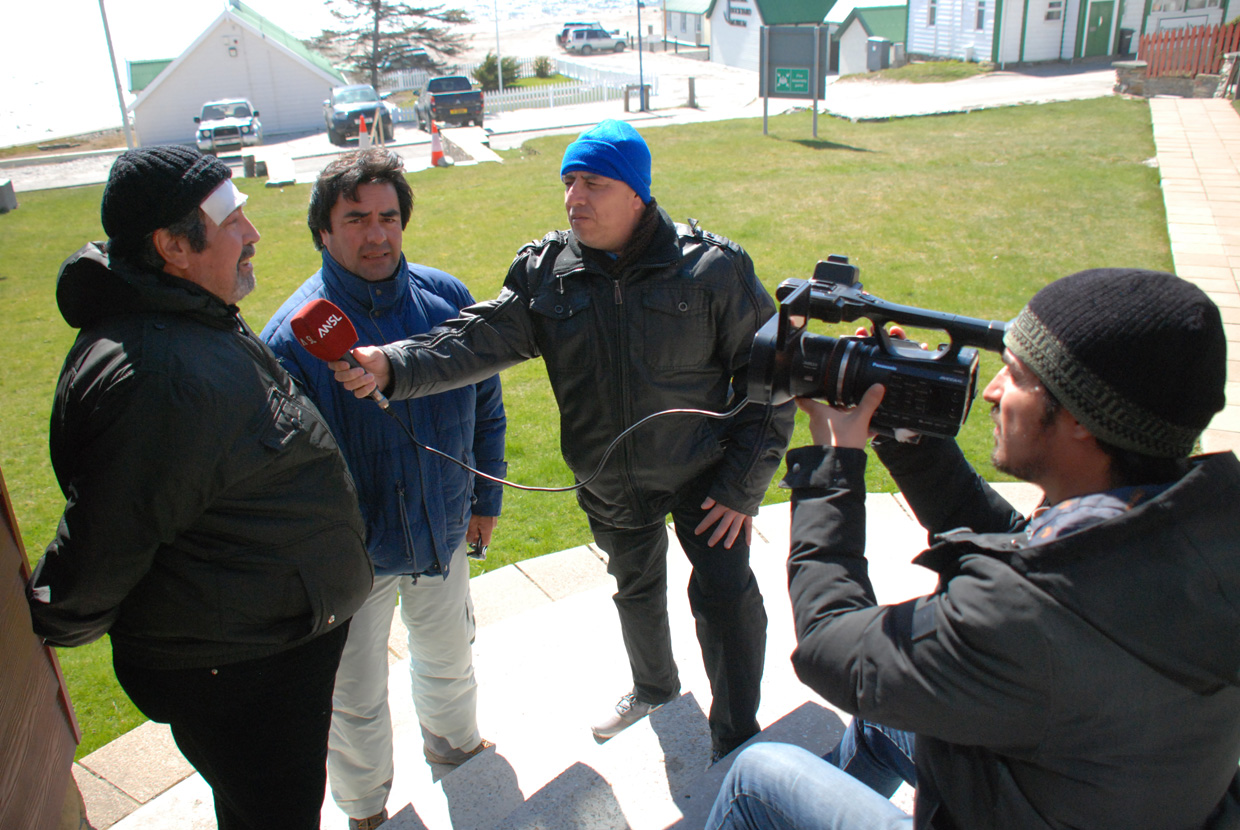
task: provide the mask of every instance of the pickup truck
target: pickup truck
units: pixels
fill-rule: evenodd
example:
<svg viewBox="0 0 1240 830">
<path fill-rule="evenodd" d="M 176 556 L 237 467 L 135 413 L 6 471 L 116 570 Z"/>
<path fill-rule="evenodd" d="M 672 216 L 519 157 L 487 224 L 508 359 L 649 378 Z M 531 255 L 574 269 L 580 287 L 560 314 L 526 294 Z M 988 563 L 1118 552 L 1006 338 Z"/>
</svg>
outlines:
<svg viewBox="0 0 1240 830">
<path fill-rule="evenodd" d="M 415 116 L 419 128 L 429 132 L 433 121 L 437 121 L 465 125 L 472 122 L 481 128 L 483 124 L 483 94 L 481 90 L 474 90 L 468 76 L 458 75 L 430 78 L 415 104 Z"/>
<path fill-rule="evenodd" d="M 394 135 L 391 110 L 370 84 L 361 84 L 333 88 L 328 99 L 323 102 L 324 116 L 329 141 L 335 145 L 344 145 L 346 138 L 359 136 L 359 118 L 366 117 L 368 131 L 372 130 L 376 116 L 382 120 L 382 137 L 385 142 L 391 141 Z"/>
</svg>

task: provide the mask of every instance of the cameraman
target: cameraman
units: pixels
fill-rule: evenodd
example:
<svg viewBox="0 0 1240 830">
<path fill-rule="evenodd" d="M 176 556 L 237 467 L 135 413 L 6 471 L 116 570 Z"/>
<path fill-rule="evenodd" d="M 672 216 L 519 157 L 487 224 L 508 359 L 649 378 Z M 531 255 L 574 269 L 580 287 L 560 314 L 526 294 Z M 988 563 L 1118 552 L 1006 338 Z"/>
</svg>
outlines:
<svg viewBox="0 0 1240 830">
<path fill-rule="evenodd" d="M 953 441 L 926 439 L 914 446 L 876 438 L 873 446 L 934 542 L 916 561 L 941 575 L 936 593 L 895 605 L 877 606 L 865 561 L 864 444 L 884 389 L 875 385 L 850 412 L 802 399 L 816 445 L 789 452 L 785 484 L 793 489 L 789 580 L 799 642 L 792 659 L 800 679 L 856 718 L 915 733 L 916 817 L 909 817 L 864 783 L 798 747 L 760 743 L 741 754 L 723 784 L 707 828 L 1222 828 L 1240 823 L 1240 616 L 1240 522 L 1240 465 L 1232 452 L 1188 458 L 1200 433 L 1224 404 L 1226 343 L 1218 309 L 1198 287 L 1165 273 L 1099 268 L 1057 280 L 1037 293 L 1007 330 L 1004 367 L 983 392 L 995 423 L 994 467 L 1042 487 L 1046 501 L 1030 518 L 1022 517 L 975 474 Z"/>
</svg>

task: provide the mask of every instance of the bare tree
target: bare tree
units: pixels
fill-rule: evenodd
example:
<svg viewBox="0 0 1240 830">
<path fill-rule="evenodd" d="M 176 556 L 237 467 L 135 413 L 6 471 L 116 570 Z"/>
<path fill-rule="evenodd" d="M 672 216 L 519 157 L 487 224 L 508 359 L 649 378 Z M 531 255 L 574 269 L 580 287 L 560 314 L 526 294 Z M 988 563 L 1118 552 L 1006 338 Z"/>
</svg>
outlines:
<svg viewBox="0 0 1240 830">
<path fill-rule="evenodd" d="M 330 0 L 329 11 L 342 24 L 339 29 L 325 30 L 311 42 L 316 48 L 345 62 L 352 72 L 369 75 L 371 85 L 378 89 L 378 73 L 406 69 L 440 69 L 447 65 L 446 59 L 460 55 L 468 46 L 467 35 L 452 31 L 451 26 L 473 22 L 471 16 L 463 9 L 448 9 L 442 6 L 418 7 L 387 0 Z"/>
</svg>

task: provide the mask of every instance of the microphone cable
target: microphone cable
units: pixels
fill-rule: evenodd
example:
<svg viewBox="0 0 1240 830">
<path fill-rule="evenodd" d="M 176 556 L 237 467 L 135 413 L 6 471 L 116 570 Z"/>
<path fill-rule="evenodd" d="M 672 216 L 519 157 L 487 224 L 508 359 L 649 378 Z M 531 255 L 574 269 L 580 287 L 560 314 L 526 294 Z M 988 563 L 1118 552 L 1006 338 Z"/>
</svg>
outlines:
<svg viewBox="0 0 1240 830">
<path fill-rule="evenodd" d="M 448 460 L 484 479 L 516 489 L 525 491 L 554 493 L 575 491 L 587 485 L 599 476 L 604 466 L 620 442 L 636 430 L 654 419 L 667 415 L 682 414 L 698 415 L 714 419 L 724 419 L 732 417 L 750 402 L 745 397 L 732 410 L 722 413 L 705 410 L 683 408 L 665 410 L 647 415 L 617 435 L 606 448 L 594 471 L 585 479 L 573 485 L 557 487 L 544 487 L 520 484 L 487 474 L 440 450 L 422 443 L 416 437 L 411 427 L 404 422 L 393 408 L 380 407 L 397 422 L 413 444 L 419 448 Z"/>
</svg>

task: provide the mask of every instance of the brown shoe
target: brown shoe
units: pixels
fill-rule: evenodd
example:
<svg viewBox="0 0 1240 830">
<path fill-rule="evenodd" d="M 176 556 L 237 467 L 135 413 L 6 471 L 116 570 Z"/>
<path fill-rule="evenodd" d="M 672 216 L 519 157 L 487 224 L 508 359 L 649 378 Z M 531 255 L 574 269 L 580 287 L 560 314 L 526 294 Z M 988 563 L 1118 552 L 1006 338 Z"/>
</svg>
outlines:
<svg viewBox="0 0 1240 830">
<path fill-rule="evenodd" d="M 386 808 L 380 813 L 363 819 L 349 818 L 348 823 L 349 830 L 375 830 L 385 823 L 388 818 Z"/>
<path fill-rule="evenodd" d="M 424 745 L 424 755 L 430 763 L 456 767 L 460 765 L 487 749 L 494 746 L 493 742 L 483 739 L 475 748 L 469 751 L 454 749 L 450 755 L 442 755 L 432 750 Z"/>
</svg>

